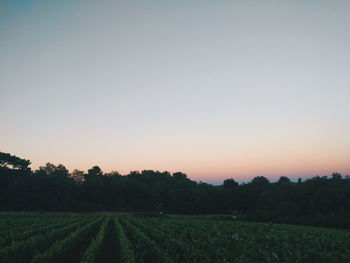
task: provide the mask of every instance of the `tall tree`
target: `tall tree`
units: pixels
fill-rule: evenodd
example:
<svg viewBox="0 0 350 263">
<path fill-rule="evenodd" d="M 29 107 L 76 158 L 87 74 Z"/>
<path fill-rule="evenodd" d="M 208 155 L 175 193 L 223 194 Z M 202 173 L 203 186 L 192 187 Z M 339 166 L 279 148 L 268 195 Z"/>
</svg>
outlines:
<svg viewBox="0 0 350 263">
<path fill-rule="evenodd" d="M 40 166 L 39 169 L 38 174 L 46 175 L 51 176 L 64 176 L 68 177 L 69 176 L 69 172 L 64 165 L 60 164 L 56 166 L 56 165 L 53 164 L 48 162 L 45 166 Z"/>
<path fill-rule="evenodd" d="M 91 176 L 99 176 L 103 175 L 102 169 L 98 166 L 93 166 L 92 168 L 88 170 L 88 175 Z"/>
<path fill-rule="evenodd" d="M 22 159 L 14 155 L 12 155 L 8 153 L 0 152 L 0 168 L 9 168 L 21 170 L 27 170 L 28 168 L 28 166 L 32 163 L 28 160 Z"/>
</svg>

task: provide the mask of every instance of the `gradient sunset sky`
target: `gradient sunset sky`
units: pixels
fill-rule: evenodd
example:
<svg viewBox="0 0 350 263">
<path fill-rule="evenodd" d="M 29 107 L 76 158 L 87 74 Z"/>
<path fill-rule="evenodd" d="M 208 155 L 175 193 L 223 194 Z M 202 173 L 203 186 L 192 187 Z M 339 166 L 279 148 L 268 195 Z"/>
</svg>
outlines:
<svg viewBox="0 0 350 263">
<path fill-rule="evenodd" d="M 217 183 L 230 176 L 239 181 L 247 181 L 258 175 L 273 179 L 282 175 L 294 178 L 328 174 L 335 171 L 350 175 L 350 1 L 260 1 L 199 1 L 183 0 L 145 1 L 91 0 L 32 1 L 0 0 L 0 150 L 31 160 L 33 170 L 47 162 L 62 163 L 71 171 L 75 168 L 86 170 L 97 164 L 106 172 L 116 170 L 123 174 L 133 170 L 183 171 L 193 180 Z"/>
</svg>

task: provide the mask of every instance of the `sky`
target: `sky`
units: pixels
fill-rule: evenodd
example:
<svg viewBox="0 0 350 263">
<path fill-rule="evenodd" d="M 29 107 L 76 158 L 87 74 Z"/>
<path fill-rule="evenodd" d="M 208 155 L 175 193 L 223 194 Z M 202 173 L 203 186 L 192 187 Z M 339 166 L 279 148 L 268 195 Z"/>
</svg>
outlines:
<svg viewBox="0 0 350 263">
<path fill-rule="evenodd" d="M 174 1 L 64 0 L 60 1 L 0 0 L 0 151 L 7 152 L 32 161 L 31 167 L 35 169 L 47 162 L 62 163 L 71 171 L 76 168 L 86 170 L 97 164 L 106 172 L 114 170 L 126 175 L 129 171 L 149 169 L 174 172 L 181 171 L 194 180 L 218 184 L 227 178 L 234 178 L 238 181 L 247 181 L 256 176 L 265 176 L 270 179 L 286 176 L 294 178 L 328 174 L 335 172 L 350 175 L 350 1 L 298 1 L 205 1 L 185 0 Z"/>
</svg>

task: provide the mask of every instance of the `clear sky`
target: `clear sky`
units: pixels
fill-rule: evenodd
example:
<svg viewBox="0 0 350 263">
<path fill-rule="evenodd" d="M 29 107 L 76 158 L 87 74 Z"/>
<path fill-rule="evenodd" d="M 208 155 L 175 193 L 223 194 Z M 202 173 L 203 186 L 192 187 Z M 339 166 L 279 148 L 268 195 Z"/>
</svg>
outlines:
<svg viewBox="0 0 350 263">
<path fill-rule="evenodd" d="M 186 172 L 191 179 L 219 183 L 225 178 L 232 177 L 240 181 L 249 180 L 258 174 L 272 179 L 279 176 L 302 177 L 328 174 L 335 171 L 350 175 L 350 1 L 298 1 L 198 1 L 188 0 L 170 1 L 66 0 L 60 1 L 0 0 L 0 150 L 31 160 L 33 169 L 48 162 L 61 163 L 71 170 L 75 168 L 85 170 L 97 164 L 106 172 L 114 170 L 124 173 L 134 170 L 150 169 Z"/>
</svg>

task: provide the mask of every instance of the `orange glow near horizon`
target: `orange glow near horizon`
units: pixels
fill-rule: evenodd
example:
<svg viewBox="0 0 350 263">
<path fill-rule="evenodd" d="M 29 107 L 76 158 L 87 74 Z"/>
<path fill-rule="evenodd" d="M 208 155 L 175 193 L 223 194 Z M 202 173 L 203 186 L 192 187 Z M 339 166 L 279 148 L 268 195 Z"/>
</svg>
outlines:
<svg viewBox="0 0 350 263">
<path fill-rule="evenodd" d="M 174 172 L 179 171 L 186 173 L 191 179 L 199 181 L 218 181 L 231 177 L 241 181 L 261 175 L 271 178 L 280 176 L 305 177 L 330 174 L 335 171 L 344 174 L 350 174 L 350 148 L 346 146 L 346 134 L 341 134 L 335 139 L 331 139 L 332 134 L 330 130 L 324 129 L 322 134 L 312 135 L 310 131 L 301 128 L 292 134 L 273 126 L 275 132 L 245 133 L 238 130 L 221 132 L 221 137 L 213 138 L 213 130 L 209 128 L 203 132 L 197 133 L 186 131 L 181 132 L 161 131 L 157 133 L 134 137 L 125 136 L 114 140 L 108 140 L 112 135 L 106 133 L 107 139 L 97 137 L 89 140 L 86 136 L 75 137 L 74 133 L 70 133 L 71 138 L 64 139 L 73 144 L 69 146 L 70 151 L 66 152 L 67 145 L 63 145 L 59 142 L 44 146 L 36 153 L 31 151 L 31 147 L 25 152 L 16 153 L 13 149 L 12 153 L 32 160 L 34 169 L 48 162 L 64 164 L 70 171 L 76 168 L 86 171 L 94 165 L 100 166 L 105 172 L 116 171 L 122 174 L 126 174 L 134 170 L 154 170 Z M 43 159 L 43 152 L 45 152 L 45 159 Z"/>
<path fill-rule="evenodd" d="M 256 176 L 265 176 L 271 179 L 281 176 L 296 177 L 310 177 L 318 175 L 329 175 L 333 172 L 339 172 L 345 175 L 350 173 L 349 165 L 350 161 L 350 154 L 338 152 L 331 152 L 329 148 L 327 152 L 321 152 L 317 150 L 304 152 L 298 151 L 280 152 L 274 151 L 264 152 L 256 150 L 256 152 L 243 151 L 241 150 L 239 154 L 234 151 L 229 152 L 201 151 L 194 149 L 192 151 L 184 152 L 159 152 L 154 150 L 147 152 L 143 150 L 121 154 L 116 152 L 115 154 L 105 155 L 103 153 L 91 155 L 86 152 L 78 153 L 74 154 L 70 153 L 68 158 L 63 155 L 61 157 L 57 152 L 46 156 L 48 158 L 44 161 L 39 161 L 34 155 L 32 158 L 28 157 L 33 162 L 31 167 L 35 169 L 47 162 L 51 162 L 55 164 L 63 163 L 71 172 L 74 168 L 86 171 L 95 165 L 100 166 L 104 172 L 117 171 L 122 174 L 126 174 L 132 171 L 153 170 L 175 172 L 180 171 L 186 173 L 192 180 L 208 182 L 218 182 L 228 178 L 233 178 L 239 181 L 247 181 Z"/>
</svg>

